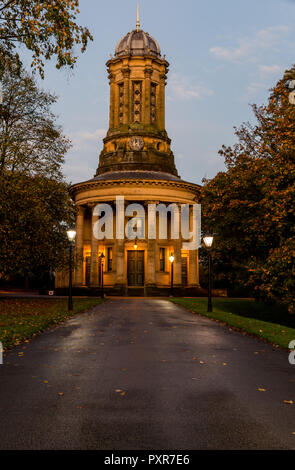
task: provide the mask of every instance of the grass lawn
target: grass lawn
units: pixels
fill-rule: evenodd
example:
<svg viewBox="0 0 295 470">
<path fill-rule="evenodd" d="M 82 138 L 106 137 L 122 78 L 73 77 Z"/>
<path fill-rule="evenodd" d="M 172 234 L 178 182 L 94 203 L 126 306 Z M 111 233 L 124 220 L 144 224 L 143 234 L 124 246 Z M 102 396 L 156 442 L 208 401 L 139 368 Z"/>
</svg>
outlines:
<svg viewBox="0 0 295 470">
<path fill-rule="evenodd" d="M 290 315 L 283 307 L 276 305 L 267 305 L 263 303 L 248 299 L 240 299 L 218 298 L 212 300 L 213 304 L 213 313 L 207 313 L 207 299 L 202 299 L 177 298 L 170 301 L 180 305 L 193 312 L 220 321 L 270 342 L 284 348 L 288 348 L 290 341 L 295 339 L 295 315 Z"/>
<path fill-rule="evenodd" d="M 7 298 L 5 299 L 0 299 L 0 337 L 4 350 L 10 347 L 18 344 L 43 331 L 47 328 L 55 324 L 62 322 L 69 317 L 75 314 L 86 311 L 104 300 L 96 298 L 73 299 L 74 311 L 69 313 L 67 307 L 67 299 L 15 299 Z"/>
</svg>

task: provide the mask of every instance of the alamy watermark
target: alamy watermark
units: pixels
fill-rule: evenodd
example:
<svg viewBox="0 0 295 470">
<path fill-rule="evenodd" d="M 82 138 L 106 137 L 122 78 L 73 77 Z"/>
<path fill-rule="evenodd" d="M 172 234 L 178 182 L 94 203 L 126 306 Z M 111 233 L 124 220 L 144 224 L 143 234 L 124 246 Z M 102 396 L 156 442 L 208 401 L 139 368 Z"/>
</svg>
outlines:
<svg viewBox="0 0 295 470">
<path fill-rule="evenodd" d="M 115 211 L 112 205 L 105 203 L 98 203 L 93 210 L 93 216 L 99 217 L 93 226 L 93 232 L 94 236 L 97 240 L 112 239 L 122 240 L 126 239 L 133 240 L 137 239 L 162 240 L 170 239 L 175 240 L 182 239 L 182 250 L 197 250 L 201 245 L 201 204 L 180 204 L 172 203 L 168 206 L 163 203 L 149 203 L 146 205 L 138 203 L 132 203 L 125 206 L 125 200 L 123 196 L 116 196 Z M 159 217 L 157 222 L 157 213 Z"/>
<path fill-rule="evenodd" d="M 287 86 L 290 90 L 294 90 L 289 93 L 289 100 L 290 104 L 295 105 L 295 80 L 290 80 L 287 82 Z"/>
<path fill-rule="evenodd" d="M 292 340 L 289 345 L 289 348 L 291 351 L 289 355 L 289 362 L 291 365 L 295 365 L 295 340 Z"/>
</svg>

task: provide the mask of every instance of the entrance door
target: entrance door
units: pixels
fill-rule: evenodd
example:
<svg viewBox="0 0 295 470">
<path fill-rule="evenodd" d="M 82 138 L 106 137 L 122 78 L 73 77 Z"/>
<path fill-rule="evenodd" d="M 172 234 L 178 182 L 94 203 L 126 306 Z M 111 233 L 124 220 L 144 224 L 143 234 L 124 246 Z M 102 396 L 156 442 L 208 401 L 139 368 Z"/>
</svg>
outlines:
<svg viewBox="0 0 295 470">
<path fill-rule="evenodd" d="M 128 251 L 127 265 L 127 269 L 128 285 L 131 286 L 144 286 L 144 251 L 139 251 L 135 250 L 133 251 Z"/>
</svg>

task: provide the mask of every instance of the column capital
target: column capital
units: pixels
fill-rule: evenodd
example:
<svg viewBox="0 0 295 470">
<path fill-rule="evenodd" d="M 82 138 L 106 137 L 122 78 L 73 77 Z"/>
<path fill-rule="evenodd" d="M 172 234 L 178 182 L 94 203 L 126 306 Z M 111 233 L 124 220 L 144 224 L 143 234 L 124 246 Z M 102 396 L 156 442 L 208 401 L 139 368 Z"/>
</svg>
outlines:
<svg viewBox="0 0 295 470">
<path fill-rule="evenodd" d="M 131 71 L 129 66 L 125 66 L 127 67 L 122 67 L 122 69 L 121 70 L 124 78 L 129 78 L 130 74 L 130 70 Z"/>
<path fill-rule="evenodd" d="M 115 82 L 115 75 L 113 73 L 109 73 L 108 77 L 110 85 L 111 84 Z"/>
<path fill-rule="evenodd" d="M 144 201 L 144 205 L 146 208 L 149 204 L 153 204 L 157 205 L 160 204 L 160 201 L 156 200 L 146 200 L 148 201 Z"/>
<path fill-rule="evenodd" d="M 92 212 L 94 208 L 97 204 L 96 202 L 90 202 L 88 203 L 87 204 L 87 208 L 91 209 Z"/>
<path fill-rule="evenodd" d="M 146 66 L 144 71 L 145 75 L 145 77 L 150 78 L 151 78 L 153 72 L 153 68 L 149 66 Z"/>
<path fill-rule="evenodd" d="M 86 208 L 86 207 L 81 205 L 77 205 L 76 208 L 76 212 L 78 216 L 80 216 L 84 215 Z"/>
</svg>

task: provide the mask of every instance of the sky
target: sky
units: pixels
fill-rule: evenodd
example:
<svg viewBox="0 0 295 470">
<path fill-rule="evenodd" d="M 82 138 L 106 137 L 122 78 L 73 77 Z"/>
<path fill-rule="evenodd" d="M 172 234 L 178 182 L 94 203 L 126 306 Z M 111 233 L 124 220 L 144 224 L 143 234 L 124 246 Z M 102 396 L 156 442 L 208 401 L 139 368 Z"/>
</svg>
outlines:
<svg viewBox="0 0 295 470">
<path fill-rule="evenodd" d="M 224 169 L 223 159 L 217 154 L 222 145 L 233 145 L 236 141 L 234 126 L 239 126 L 246 121 L 255 122 L 250 103 L 266 104 L 270 89 L 295 62 L 295 0 L 213 0 L 209 1 L 189 0 L 140 0 L 140 18 L 141 28 L 157 40 L 170 65 L 166 90 L 166 129 L 170 138 L 179 174 L 185 180 L 200 184 L 204 177 L 211 178 Z M 103 139 L 108 129 L 109 109 L 109 87 L 105 65 L 120 38 L 136 27 L 137 0 L 80 0 L 80 14 L 77 21 L 82 25 L 87 25 L 94 37 L 85 54 L 79 54 L 79 60 L 73 72 L 68 70 L 56 70 L 53 60 L 46 65 L 46 77 L 40 84 L 43 88 L 57 94 L 59 98 L 54 110 L 65 133 L 72 141 L 73 146 L 66 156 L 64 171 L 67 181 L 74 183 L 92 178 L 97 167 Z"/>
</svg>

